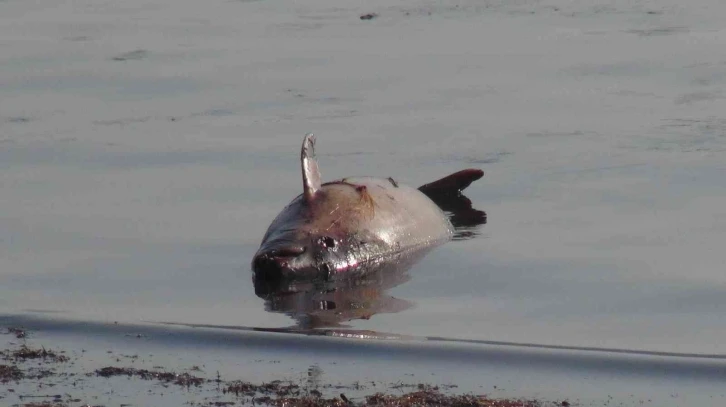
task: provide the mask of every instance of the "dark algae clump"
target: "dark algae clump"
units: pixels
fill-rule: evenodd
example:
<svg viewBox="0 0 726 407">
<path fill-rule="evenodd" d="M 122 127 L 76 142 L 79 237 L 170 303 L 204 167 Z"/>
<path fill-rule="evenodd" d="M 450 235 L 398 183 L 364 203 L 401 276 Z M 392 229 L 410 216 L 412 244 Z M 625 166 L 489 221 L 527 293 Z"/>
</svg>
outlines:
<svg viewBox="0 0 726 407">
<path fill-rule="evenodd" d="M 231 393 L 237 396 L 243 395 L 252 396 L 258 393 L 266 395 L 275 395 L 279 397 L 294 396 L 298 396 L 302 393 L 300 386 L 292 383 L 287 383 L 280 381 L 275 381 L 258 385 L 251 383 L 237 380 L 239 381 L 230 382 L 223 391 L 226 393 Z"/>
<path fill-rule="evenodd" d="M 158 380 L 162 382 L 169 383 L 185 387 L 195 386 L 199 386 L 206 382 L 206 380 L 186 373 L 178 374 L 173 372 L 157 371 L 152 371 L 144 369 L 138 369 L 126 367 L 104 367 L 95 371 L 95 375 L 107 378 L 115 376 L 120 376 L 137 377 L 146 380 Z"/>
<path fill-rule="evenodd" d="M 48 350 L 44 348 L 36 349 L 31 348 L 26 345 L 22 345 L 21 348 L 11 352 L 2 352 L 12 358 L 21 360 L 32 359 L 42 359 L 54 362 L 67 362 L 69 358 L 52 350 Z"/>
<path fill-rule="evenodd" d="M 12 381 L 17 381 L 24 378 L 24 374 L 17 366 L 13 365 L 0 365 L 0 382 L 4 384 Z"/>
<path fill-rule="evenodd" d="M 68 405 L 63 403 L 49 402 L 31 402 L 33 403 L 22 404 L 22 407 L 68 407 Z"/>
</svg>

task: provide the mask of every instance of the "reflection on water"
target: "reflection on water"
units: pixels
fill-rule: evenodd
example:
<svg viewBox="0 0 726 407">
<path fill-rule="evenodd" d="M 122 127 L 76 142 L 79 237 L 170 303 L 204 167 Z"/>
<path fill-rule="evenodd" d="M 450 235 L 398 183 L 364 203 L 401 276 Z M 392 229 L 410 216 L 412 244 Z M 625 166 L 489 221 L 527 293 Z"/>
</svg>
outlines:
<svg viewBox="0 0 726 407">
<path fill-rule="evenodd" d="M 393 313 L 402 311 L 411 307 L 411 302 L 393 297 L 387 293 L 388 290 L 409 280 L 408 269 L 426 253 L 420 252 L 414 254 L 400 255 L 395 259 L 375 265 L 357 277 L 332 281 L 292 282 L 275 287 L 271 290 L 256 283 L 256 293 L 265 300 L 265 309 L 270 312 L 285 313 L 295 320 L 295 330 L 307 330 L 319 328 L 346 327 L 345 322 L 357 319 L 367 319 L 378 313 Z"/>
<path fill-rule="evenodd" d="M 463 240 L 472 238 L 478 235 L 479 227 L 487 223 L 487 214 L 483 211 L 473 208 L 471 200 L 461 193 L 454 195 L 434 195 L 430 197 L 448 216 L 455 229 L 454 240 Z"/>
<path fill-rule="evenodd" d="M 346 328 L 345 322 L 358 319 L 368 319 L 379 313 L 397 313 L 413 307 L 413 303 L 407 300 L 396 298 L 387 293 L 390 289 L 404 283 L 410 279 L 409 269 L 429 252 L 431 248 L 402 253 L 371 264 L 351 277 L 332 281 L 313 280 L 273 282 L 253 278 L 256 294 L 265 301 L 265 311 L 288 314 L 295 322 L 295 326 L 282 330 L 289 331 L 308 331 L 321 328 Z M 474 209 L 470 200 L 462 194 L 437 196 L 434 201 L 446 212 L 455 228 L 454 240 L 468 239 L 477 235 L 478 228 L 487 222 L 486 212 Z"/>
</svg>

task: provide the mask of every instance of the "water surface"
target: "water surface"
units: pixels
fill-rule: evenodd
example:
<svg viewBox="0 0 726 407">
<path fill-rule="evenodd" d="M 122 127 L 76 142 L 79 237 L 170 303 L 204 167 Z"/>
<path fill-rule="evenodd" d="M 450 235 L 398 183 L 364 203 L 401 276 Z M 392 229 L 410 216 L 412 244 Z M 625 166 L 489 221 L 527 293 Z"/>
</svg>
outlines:
<svg viewBox="0 0 726 407">
<path fill-rule="evenodd" d="M 466 167 L 482 168 L 487 174 L 466 192 L 477 208 L 487 211 L 488 221 L 472 239 L 453 242 L 436 249 L 412 268 L 406 281 L 386 291 L 386 296 L 411 306 L 344 322 L 343 328 L 412 336 L 681 353 L 726 355 L 726 280 L 723 245 L 726 228 L 726 99 L 724 2 L 595 2 L 367 2 L 365 6 L 341 5 L 327 0 L 299 3 L 158 1 L 152 2 L 69 2 L 53 4 L 13 1 L 0 3 L 0 313 L 7 315 L 44 315 L 78 321 L 160 322 L 252 328 L 295 328 L 296 319 L 280 312 L 268 312 L 252 286 L 249 263 L 270 220 L 300 191 L 299 144 L 305 132 L 316 132 L 321 170 L 326 181 L 349 175 L 391 176 L 414 187 Z M 380 16 L 365 22 L 358 17 L 371 11 Z"/>
</svg>

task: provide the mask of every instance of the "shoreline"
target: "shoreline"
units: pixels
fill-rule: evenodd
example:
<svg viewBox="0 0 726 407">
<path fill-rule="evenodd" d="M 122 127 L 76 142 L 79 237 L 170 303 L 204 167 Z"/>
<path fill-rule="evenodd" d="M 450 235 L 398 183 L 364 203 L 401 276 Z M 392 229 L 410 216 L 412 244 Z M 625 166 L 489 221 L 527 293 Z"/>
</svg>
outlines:
<svg viewBox="0 0 726 407">
<path fill-rule="evenodd" d="M 87 367 L 83 360 L 87 350 L 38 346 L 33 339 L 34 333 L 20 327 L 1 327 L 0 376 L 1 399 L 23 407 L 65 407 L 99 405 L 99 396 L 108 386 L 126 388 L 130 386 L 145 391 L 145 395 L 169 399 L 171 395 L 185 400 L 184 405 L 203 406 L 264 405 L 277 406 L 403 406 L 426 405 L 461 406 L 535 407 L 575 405 L 566 400 L 556 402 L 525 399 L 496 398 L 485 394 L 457 393 L 457 385 L 434 385 L 423 383 L 396 383 L 356 382 L 346 385 L 323 382 L 314 368 L 308 370 L 306 380 L 277 380 L 257 383 L 224 376 L 218 372 L 209 372 L 196 365 L 183 371 L 157 364 L 151 369 L 143 368 L 139 355 L 118 355 L 109 350 L 105 359 L 96 362 L 106 366 L 94 369 Z M 106 390 L 107 402 L 124 406 L 145 405 L 122 394 L 114 395 Z M 162 405 L 177 405 L 172 401 Z"/>
</svg>

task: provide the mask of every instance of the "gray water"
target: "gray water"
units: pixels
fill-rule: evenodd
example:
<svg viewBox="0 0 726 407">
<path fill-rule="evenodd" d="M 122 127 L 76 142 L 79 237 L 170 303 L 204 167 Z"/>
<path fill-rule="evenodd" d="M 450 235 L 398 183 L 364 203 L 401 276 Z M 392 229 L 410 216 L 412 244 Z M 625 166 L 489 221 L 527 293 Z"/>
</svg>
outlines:
<svg viewBox="0 0 726 407">
<path fill-rule="evenodd" d="M 249 263 L 269 222 L 301 189 L 298 148 L 305 132 L 316 132 L 321 170 L 325 181 L 349 175 L 391 176 L 414 187 L 466 167 L 482 168 L 487 175 L 466 191 L 476 208 L 487 211 L 489 223 L 476 229 L 476 237 L 440 246 L 411 269 L 407 280 L 386 294 L 411 306 L 343 322 L 343 328 L 409 336 L 701 354 L 726 354 L 726 176 L 726 3 L 718 0 L 678 1 L 372 1 L 362 5 L 327 1 L 160 1 L 56 2 L 4 1 L 0 5 L 0 313 L 92 322 L 164 322 L 244 328 L 284 328 L 296 325 L 288 314 L 268 312 L 252 287 Z M 358 17 L 371 11 L 379 16 L 365 22 Z"/>
</svg>

